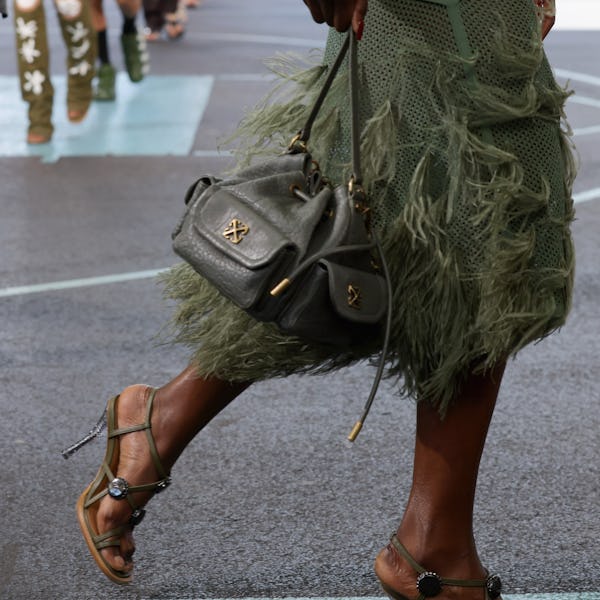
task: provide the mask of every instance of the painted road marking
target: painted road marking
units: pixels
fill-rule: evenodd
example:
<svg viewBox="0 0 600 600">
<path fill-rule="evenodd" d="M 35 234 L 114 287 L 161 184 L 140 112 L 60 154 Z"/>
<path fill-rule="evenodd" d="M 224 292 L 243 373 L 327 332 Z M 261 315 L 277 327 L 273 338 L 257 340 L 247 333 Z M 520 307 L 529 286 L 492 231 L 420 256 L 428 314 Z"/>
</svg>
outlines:
<svg viewBox="0 0 600 600">
<path fill-rule="evenodd" d="M 196 131 L 210 97 L 214 81 L 213 76 L 150 76 L 137 84 L 132 84 L 124 72 L 117 75 L 117 102 L 92 103 L 88 116 L 81 124 L 71 124 L 66 117 L 66 93 L 64 76 L 54 77 L 55 93 L 53 119 L 55 130 L 52 142 L 34 147 L 26 144 L 27 117 L 26 104 L 20 99 L 18 80 L 15 76 L 0 76 L 0 96 L 2 100 L 2 109 L 0 113 L 0 156 L 40 156 L 44 162 L 53 162 L 65 156 L 102 156 L 109 155 L 122 156 L 131 155 L 154 156 L 170 155 L 187 156 L 192 149 Z"/>
<path fill-rule="evenodd" d="M 557 76 L 561 77 L 575 81 L 586 83 L 596 86 L 600 86 L 600 77 L 594 76 L 587 74 L 564 69 L 557 68 L 553 70 Z"/>
<path fill-rule="evenodd" d="M 581 203 L 593 200 L 600 199 L 600 188 L 595 188 L 587 191 L 574 194 L 573 199 L 574 203 Z"/>
<path fill-rule="evenodd" d="M 124 282 L 143 279 L 153 278 L 169 268 L 154 269 L 116 274 L 51 282 L 45 283 L 11 287 L 0 289 L 0 298 L 63 290 L 69 289 Z M 596 188 L 573 195 L 573 201 L 577 204 L 593 200 L 600 199 L 600 188 Z"/>
<path fill-rule="evenodd" d="M 0 289 L 0 297 L 5 297 L 38 293 L 93 286 L 110 284 L 143 279 L 153 278 L 167 270 L 166 267 L 161 269 L 156 269 L 93 277 L 67 280 L 38 284 L 12 287 Z"/>
<path fill-rule="evenodd" d="M 578 94 L 577 95 L 571 96 L 568 101 L 572 103 L 588 106 L 591 106 L 596 108 L 600 108 L 600 100 L 586 96 L 582 96 Z"/>
<path fill-rule="evenodd" d="M 582 136 L 591 135 L 595 134 L 600 133 L 600 125 L 595 125 L 597 126 L 592 126 L 580 128 L 573 129 L 573 132 L 574 136 Z"/>
</svg>

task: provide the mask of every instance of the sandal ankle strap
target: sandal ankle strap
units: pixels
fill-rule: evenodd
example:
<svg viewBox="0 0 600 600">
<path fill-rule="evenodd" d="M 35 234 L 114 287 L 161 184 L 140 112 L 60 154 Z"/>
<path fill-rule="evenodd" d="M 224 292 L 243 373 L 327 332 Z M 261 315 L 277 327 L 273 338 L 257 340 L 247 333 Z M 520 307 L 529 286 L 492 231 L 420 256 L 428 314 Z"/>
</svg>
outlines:
<svg viewBox="0 0 600 600">
<path fill-rule="evenodd" d="M 418 600 L 423 600 L 439 595 L 442 590 L 443 586 L 470 587 L 476 587 L 485 589 L 487 597 L 491 600 L 495 600 L 500 597 L 502 586 L 500 578 L 496 575 L 489 575 L 485 580 L 477 579 L 461 579 L 443 578 L 433 571 L 429 571 L 417 563 L 400 541 L 394 533 L 391 538 L 391 543 L 395 549 L 410 565 L 418 574 L 416 586 L 420 593 Z"/>
</svg>

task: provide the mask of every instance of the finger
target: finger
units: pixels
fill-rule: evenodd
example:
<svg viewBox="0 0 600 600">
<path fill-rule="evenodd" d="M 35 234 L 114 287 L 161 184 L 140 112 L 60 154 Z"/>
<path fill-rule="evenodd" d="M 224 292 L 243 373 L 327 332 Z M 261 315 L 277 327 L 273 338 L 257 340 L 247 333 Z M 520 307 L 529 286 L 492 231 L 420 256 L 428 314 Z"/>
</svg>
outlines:
<svg viewBox="0 0 600 600">
<path fill-rule="evenodd" d="M 335 3 L 335 9 L 333 15 L 333 20 L 331 24 L 338 32 L 343 32 L 347 31 L 351 24 L 354 5 L 355 4 L 354 0 L 337 0 Z"/>
<path fill-rule="evenodd" d="M 311 0 L 304 0 L 305 4 L 308 8 L 314 21 L 318 23 L 322 23 L 325 22 L 325 18 L 322 12 L 318 2 Z"/>
<path fill-rule="evenodd" d="M 545 39 L 545 38 L 553 27 L 555 23 L 555 17 L 553 16 L 545 16 L 542 23 L 542 40 Z"/>
<path fill-rule="evenodd" d="M 355 4 L 352 19 L 352 27 L 359 41 L 362 37 L 363 29 L 368 6 L 368 0 L 357 0 Z"/>
<path fill-rule="evenodd" d="M 333 0 L 320 0 L 319 4 L 321 12 L 325 22 L 330 26 L 334 26 L 334 20 L 336 12 L 335 1 Z"/>
</svg>

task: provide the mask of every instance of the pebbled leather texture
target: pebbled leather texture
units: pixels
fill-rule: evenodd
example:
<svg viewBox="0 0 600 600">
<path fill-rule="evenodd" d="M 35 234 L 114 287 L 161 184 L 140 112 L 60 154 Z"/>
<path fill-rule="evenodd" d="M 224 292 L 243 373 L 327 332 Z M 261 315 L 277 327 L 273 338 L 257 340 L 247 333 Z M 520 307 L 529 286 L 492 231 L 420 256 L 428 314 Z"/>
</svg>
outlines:
<svg viewBox="0 0 600 600">
<path fill-rule="evenodd" d="M 381 254 L 379 242 L 370 238 L 363 210 L 357 200 L 363 197 L 360 172 L 360 142 L 358 133 L 356 43 L 354 35 L 350 32 L 328 75 L 303 128 L 292 142 L 287 153 L 240 171 L 232 178 L 221 180 L 208 176 L 201 177 L 186 193 L 186 209 L 173 234 L 173 249 L 229 299 L 258 320 L 275 322 L 284 332 L 318 342 L 344 346 L 356 339 L 364 340 L 380 334 L 379 323 L 388 312 L 380 366 L 367 405 L 371 403 L 381 375 L 389 338 L 391 301 L 385 257 L 380 256 L 386 277 L 382 276 L 375 266 L 373 252 L 376 246 Z M 352 142 L 352 185 L 356 192 L 356 199 L 344 185 L 333 189 L 327 185 L 306 147 L 315 118 L 349 47 L 350 54 L 351 111 L 353 115 Z M 269 292 L 275 288 L 281 293 L 274 295 Z"/>
<path fill-rule="evenodd" d="M 334 189 L 320 184 L 321 178 L 308 153 L 283 155 L 241 171 L 233 178 L 221 180 L 208 176 L 198 179 L 186 193 L 186 209 L 173 233 L 173 249 L 225 296 L 258 320 L 275 322 L 283 331 L 312 341 L 344 346 L 356 339 L 378 335 L 386 306 L 386 281 L 374 268 L 369 237 L 363 217 L 354 205 L 344 185 Z M 309 264 L 280 296 L 272 297 L 269 291 L 307 260 Z M 347 245 L 364 245 L 366 250 L 328 254 L 332 249 Z"/>
</svg>

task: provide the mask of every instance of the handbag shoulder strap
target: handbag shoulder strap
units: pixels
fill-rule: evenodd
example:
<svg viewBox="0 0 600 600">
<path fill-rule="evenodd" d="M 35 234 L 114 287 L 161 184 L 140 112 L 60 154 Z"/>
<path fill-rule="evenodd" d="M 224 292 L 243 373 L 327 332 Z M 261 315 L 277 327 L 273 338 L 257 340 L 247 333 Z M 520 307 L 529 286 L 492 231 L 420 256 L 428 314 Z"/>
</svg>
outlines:
<svg viewBox="0 0 600 600">
<path fill-rule="evenodd" d="M 328 75 L 303 127 L 290 144 L 288 151 L 294 153 L 307 151 L 307 143 L 310 137 L 312 127 L 343 61 L 350 48 L 349 67 L 350 106 L 351 114 L 351 145 L 352 175 L 349 182 L 349 194 L 359 205 L 363 203 L 366 195 L 362 185 L 362 176 L 360 156 L 360 125 L 358 105 L 359 86 L 358 81 L 357 48 L 357 41 L 354 32 L 350 29 L 336 58 L 330 69 Z M 392 293 L 388 266 L 382 248 L 375 231 L 371 230 L 371 236 L 377 249 L 380 258 L 383 275 L 386 281 L 386 319 L 384 327 L 383 343 L 374 380 L 362 414 L 348 437 L 348 441 L 354 441 L 358 435 L 369 412 L 382 378 L 389 346 L 391 331 Z"/>
</svg>

